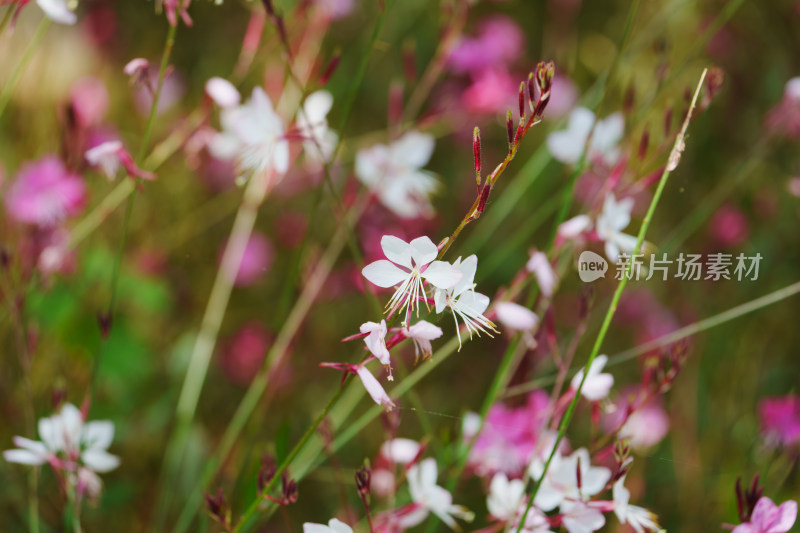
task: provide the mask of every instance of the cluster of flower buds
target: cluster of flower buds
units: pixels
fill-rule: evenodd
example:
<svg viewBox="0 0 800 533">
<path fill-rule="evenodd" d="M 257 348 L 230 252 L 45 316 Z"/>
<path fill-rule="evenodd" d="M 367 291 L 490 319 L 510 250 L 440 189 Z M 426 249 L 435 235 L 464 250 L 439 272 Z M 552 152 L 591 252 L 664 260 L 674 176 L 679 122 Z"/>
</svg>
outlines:
<svg viewBox="0 0 800 533">
<path fill-rule="evenodd" d="M 687 340 L 683 339 L 664 348 L 659 356 L 651 358 L 646 364 L 643 380 L 644 385 L 652 390 L 655 394 L 662 394 L 670 390 L 682 368 L 689 354 L 689 344 Z"/>
<path fill-rule="evenodd" d="M 749 488 L 742 488 L 742 482 L 741 478 L 737 478 L 735 486 L 735 490 L 737 501 L 737 506 L 739 517 L 742 522 L 748 522 L 751 518 L 756 505 L 763 494 L 763 487 L 759 487 L 760 474 L 755 474 Z"/>
<path fill-rule="evenodd" d="M 224 496 L 222 489 L 219 488 L 215 497 L 207 492 L 205 494 L 205 499 L 206 509 L 213 520 L 220 524 L 226 532 L 232 531 L 231 514 L 230 507 Z"/>
</svg>

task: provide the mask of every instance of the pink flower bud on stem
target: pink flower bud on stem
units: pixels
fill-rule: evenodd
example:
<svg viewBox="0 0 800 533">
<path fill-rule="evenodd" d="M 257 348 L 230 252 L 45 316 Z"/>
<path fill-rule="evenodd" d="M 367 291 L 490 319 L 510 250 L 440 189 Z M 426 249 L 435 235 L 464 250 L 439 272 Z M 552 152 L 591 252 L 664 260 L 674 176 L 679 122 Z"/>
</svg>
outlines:
<svg viewBox="0 0 800 533">
<path fill-rule="evenodd" d="M 524 81 L 520 83 L 518 101 L 519 113 L 521 124 L 525 119 L 525 102 L 526 84 Z"/>
<path fill-rule="evenodd" d="M 646 156 L 649 143 L 649 130 L 646 128 L 642 135 L 640 142 L 638 151 L 638 155 L 639 159 L 644 160 Z"/>
<path fill-rule="evenodd" d="M 508 110 L 506 123 L 509 152 L 511 152 L 513 147 L 514 138 L 515 136 L 513 123 L 512 114 L 511 110 Z"/>
<path fill-rule="evenodd" d="M 320 78 L 320 84 L 324 86 L 329 80 L 334 73 L 338 66 L 341 59 L 341 50 L 337 48 L 328 63 Z"/>
<path fill-rule="evenodd" d="M 481 183 L 481 147 L 480 132 L 478 127 L 476 126 L 473 132 L 473 141 L 474 163 L 474 170 L 475 168 L 477 186 L 480 187 Z"/>
</svg>

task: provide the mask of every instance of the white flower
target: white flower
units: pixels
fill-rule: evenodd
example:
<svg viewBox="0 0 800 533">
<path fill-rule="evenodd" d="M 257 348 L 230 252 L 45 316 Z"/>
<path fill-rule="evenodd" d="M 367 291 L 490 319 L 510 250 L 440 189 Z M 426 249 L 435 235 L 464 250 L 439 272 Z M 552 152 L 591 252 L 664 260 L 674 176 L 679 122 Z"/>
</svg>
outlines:
<svg viewBox="0 0 800 533">
<path fill-rule="evenodd" d="M 533 251 L 529 260 L 526 265 L 526 270 L 534 274 L 540 289 L 542 295 L 548 298 L 552 297 L 555 287 L 558 283 L 558 277 L 545 253 L 540 251 Z"/>
<path fill-rule="evenodd" d="M 589 505 L 581 501 L 565 500 L 561 506 L 562 518 L 562 523 L 569 533 L 591 533 L 600 529 L 605 525 L 605 518 L 600 510 Z"/>
<path fill-rule="evenodd" d="M 626 198 L 617 202 L 613 194 L 609 193 L 605 199 L 602 212 L 597 218 L 596 225 L 596 231 L 599 238 L 605 241 L 605 254 L 612 262 L 618 263 L 621 251 L 630 254 L 634 251 L 637 241 L 637 237 L 620 232 L 629 225 L 633 202 L 633 198 Z"/>
<path fill-rule="evenodd" d="M 496 473 L 490 484 L 490 493 L 487 499 L 487 506 L 491 515 L 501 521 L 510 523 L 509 531 L 516 531 L 520 520 L 525 510 L 525 483 L 520 479 L 509 480 L 504 473 Z M 521 533 L 550 533 L 549 524 L 546 516 L 533 506 L 528 511 L 525 520 L 525 526 L 521 529 Z"/>
<path fill-rule="evenodd" d="M 115 469 L 119 464 L 119 458 L 106 452 L 113 439 L 115 426 L 109 421 L 96 421 L 84 423 L 80 410 L 71 404 L 65 404 L 59 413 L 39 420 L 38 431 L 42 441 L 35 441 L 21 437 L 14 437 L 14 442 L 19 448 L 2 452 L 6 461 L 30 465 L 53 464 L 59 463 L 59 468 L 65 468 L 73 475 L 77 469 L 77 481 L 79 488 L 85 487 L 90 495 L 96 495 L 99 491 L 101 483 L 95 473 L 103 473 Z"/>
<path fill-rule="evenodd" d="M 415 131 L 410 131 L 389 146 L 379 144 L 367 149 L 360 150 L 356 156 L 355 172 L 357 176 L 380 200 L 383 205 L 402 218 L 415 218 L 421 216 L 429 216 L 433 213 L 428 196 L 436 189 L 438 184 L 434 177 L 428 172 L 421 170 L 431 157 L 435 142 L 432 136 Z"/>
<path fill-rule="evenodd" d="M 241 100 L 240 94 L 233 84 L 229 81 L 220 77 L 212 77 L 205 83 L 205 92 L 219 107 L 224 108 L 234 107 L 239 105 Z"/>
<path fill-rule="evenodd" d="M 303 533 L 353 533 L 353 529 L 348 525 L 335 518 L 334 518 L 329 521 L 327 526 L 323 524 L 313 523 L 303 523 Z"/>
<path fill-rule="evenodd" d="M 120 141 L 107 141 L 90 149 L 85 152 L 85 157 L 88 163 L 94 166 L 100 167 L 105 175 L 110 179 L 114 179 L 120 167 L 120 161 L 118 153 L 123 147 Z"/>
<path fill-rule="evenodd" d="M 417 359 L 421 354 L 423 358 L 430 358 L 432 354 L 432 350 L 431 341 L 441 337 L 443 333 L 442 329 L 426 321 L 422 320 L 409 327 L 402 329 L 402 333 L 413 341 L 415 348 L 415 355 Z"/>
<path fill-rule="evenodd" d="M 395 407 L 395 405 L 378 381 L 366 368 L 363 364 L 356 367 L 356 372 L 365 388 L 375 403 L 390 411 Z"/>
<path fill-rule="evenodd" d="M 360 326 L 361 333 L 370 333 L 364 340 L 365 344 L 371 353 L 384 365 L 390 365 L 390 355 L 385 343 L 385 336 L 387 332 L 386 320 L 382 320 L 380 324 L 373 322 L 366 322 Z"/>
<path fill-rule="evenodd" d="M 559 238 L 567 240 L 574 239 L 592 228 L 592 219 L 587 215 L 579 215 L 562 223 L 559 227 L 557 231 Z"/>
<path fill-rule="evenodd" d="M 584 149 L 588 138 L 591 132 L 592 137 L 588 147 L 587 160 L 601 159 L 608 164 L 614 164 L 619 157 L 619 150 L 617 146 L 624 133 L 624 118 L 621 113 L 616 113 L 599 122 L 595 126 L 595 116 L 593 112 L 583 107 L 578 107 L 572 111 L 569 118 L 567 129 L 551 133 L 547 138 L 546 143 L 548 148 L 555 159 L 568 164 L 577 164 Z"/>
<path fill-rule="evenodd" d="M 497 315 L 497 320 L 504 326 L 509 329 L 523 333 L 523 339 L 527 346 L 532 349 L 536 347 L 536 342 L 533 334 L 539 323 L 539 318 L 534 312 L 523 306 L 512 302 L 498 302 L 495 307 Z"/>
<path fill-rule="evenodd" d="M 613 485 L 612 491 L 614 504 L 614 512 L 621 523 L 628 524 L 638 533 L 644 533 L 644 531 L 660 531 L 661 529 L 657 522 L 657 517 L 652 513 L 646 509 L 633 505 L 629 505 L 630 493 L 628 489 L 624 487 L 625 475 Z"/>
<path fill-rule="evenodd" d="M 65 0 L 36 0 L 36 2 L 39 7 L 49 19 L 56 23 L 68 25 L 74 25 L 77 20 L 77 16 L 69 8 Z"/>
<path fill-rule="evenodd" d="M 607 397 L 610 390 L 614 383 L 614 379 L 613 375 L 606 373 L 601 373 L 608 360 L 607 355 L 600 355 L 595 358 L 590 367 L 583 387 L 581 393 L 584 397 L 590 401 L 598 401 Z M 583 377 L 583 368 L 573 378 L 571 382 L 571 389 L 577 390 Z"/>
<path fill-rule="evenodd" d="M 380 450 L 381 455 L 394 463 L 401 464 L 409 464 L 417 458 L 421 449 L 421 445 L 415 441 L 410 439 L 398 438 L 386 441 L 381 447 Z"/>
<path fill-rule="evenodd" d="M 289 145 L 284 136 L 284 127 L 282 121 L 273 108 L 271 101 L 262 88 L 256 86 L 249 101 L 242 105 L 223 108 L 220 117 L 223 131 L 212 139 L 209 147 L 213 156 L 222 159 L 236 159 L 240 172 L 246 174 L 272 171 L 282 176 L 289 168 Z"/>
<path fill-rule="evenodd" d="M 394 236 L 384 235 L 381 240 L 381 246 L 385 255 L 390 260 L 378 260 L 366 266 L 362 271 L 365 278 L 377 286 L 386 288 L 394 286 L 398 286 L 387 306 L 390 315 L 397 311 L 408 307 L 409 314 L 416 306 L 418 311 L 418 298 L 425 297 L 425 290 L 423 286 L 424 279 L 437 288 L 446 289 L 456 284 L 461 277 L 461 272 L 447 262 L 435 260 L 438 254 L 437 246 L 427 237 L 419 237 L 408 243 Z"/>
<path fill-rule="evenodd" d="M 462 319 L 471 337 L 473 332 L 480 335 L 481 330 L 491 336 L 488 330 L 496 331 L 495 324 L 486 318 L 482 313 L 487 309 L 490 302 L 488 296 L 474 292 L 474 278 L 477 267 L 477 256 L 473 254 L 462 261 L 460 257 L 452 265 L 461 272 L 461 279 L 451 288 L 438 287 L 434 295 L 434 300 L 437 313 L 441 313 L 446 307 L 451 307 L 456 325 L 456 330 L 459 341 L 459 350 L 461 345 L 461 339 L 458 324 L 458 316 Z"/>
<path fill-rule="evenodd" d="M 313 93 L 306 98 L 302 108 L 297 114 L 297 127 L 304 138 L 303 147 L 307 158 L 316 163 L 327 162 L 332 155 L 338 142 L 338 135 L 328 128 L 326 117 L 333 104 L 333 97 L 329 92 L 322 90 Z"/>
<path fill-rule="evenodd" d="M 535 498 L 534 502 L 537 507 L 546 512 L 554 509 L 559 505 L 564 512 L 564 504 L 572 500 L 583 500 L 600 492 L 604 489 L 611 476 L 611 472 L 608 468 L 591 466 L 591 460 L 588 452 L 585 448 L 581 448 L 569 456 L 564 458 L 558 451 L 554 456 L 549 468 Z M 530 474 L 537 479 L 541 477 L 544 463 L 535 462 L 531 464 Z M 578 484 L 578 468 L 580 468 L 580 488 Z"/>
<path fill-rule="evenodd" d="M 432 512 L 453 530 L 458 529 L 454 518 L 460 518 L 469 522 L 474 518 L 474 514 L 462 506 L 452 504 L 452 495 L 444 488 L 435 484 L 439 473 L 435 459 L 430 458 L 410 467 L 407 472 L 408 485 L 412 500 L 423 511 L 407 516 L 403 521 L 403 527 L 410 527 L 417 524 L 408 524 L 409 520 L 419 523 L 426 517 L 428 512 Z"/>
</svg>

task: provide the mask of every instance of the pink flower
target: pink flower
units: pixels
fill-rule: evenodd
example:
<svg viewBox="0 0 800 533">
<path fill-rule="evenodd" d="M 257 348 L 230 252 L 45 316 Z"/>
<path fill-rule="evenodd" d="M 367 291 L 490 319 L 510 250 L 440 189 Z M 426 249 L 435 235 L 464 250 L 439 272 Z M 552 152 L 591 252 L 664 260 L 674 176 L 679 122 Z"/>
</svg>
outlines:
<svg viewBox="0 0 800 533">
<path fill-rule="evenodd" d="M 761 497 L 756 504 L 749 522 L 741 524 L 734 529 L 732 533 L 785 533 L 789 531 L 794 524 L 797 516 L 797 502 L 789 500 L 777 506 L 767 497 Z"/>
<path fill-rule="evenodd" d="M 99 124 L 103 119 L 108 111 L 109 103 L 109 95 L 104 83 L 100 79 L 92 77 L 87 77 L 79 80 L 73 85 L 70 91 L 70 101 L 75 114 L 76 120 L 81 127 L 86 127 Z"/>
<path fill-rule="evenodd" d="M 250 323 L 241 328 L 226 344 L 221 352 L 219 363 L 225 375 L 233 382 L 238 385 L 245 386 L 249 385 L 255 375 L 260 368 L 272 340 L 271 336 L 259 323 Z"/>
<path fill-rule="evenodd" d="M 271 242 L 263 235 L 259 233 L 253 233 L 250 238 L 244 250 L 244 252 L 234 284 L 237 286 L 248 286 L 257 283 L 261 278 L 271 267 L 274 257 L 274 251 Z"/>
<path fill-rule="evenodd" d="M 534 274 L 536 278 L 540 290 L 543 295 L 548 298 L 552 296 L 555 288 L 558 283 L 558 277 L 556 273 L 553 269 L 545 253 L 540 251 L 532 251 L 531 256 L 526 265 L 526 270 Z"/>
<path fill-rule="evenodd" d="M 518 97 L 519 85 L 507 70 L 501 67 L 493 67 L 478 71 L 473 76 L 473 83 L 461 94 L 461 102 L 468 111 L 475 113 L 493 113 L 504 112 L 511 101 Z"/>
<path fill-rule="evenodd" d="M 669 417 L 657 400 L 651 400 L 644 404 L 646 391 L 639 389 L 620 394 L 620 399 L 615 402 L 614 410 L 603 417 L 601 423 L 603 430 L 609 433 L 619 431 L 619 437 L 628 439 L 632 448 L 636 450 L 642 450 L 655 445 L 665 437 L 669 429 Z"/>
<path fill-rule="evenodd" d="M 70 173 L 56 156 L 48 155 L 35 162 L 26 164 L 22 167 L 16 179 L 7 190 L 5 197 L 5 207 L 10 217 L 20 222 L 37 225 L 41 227 L 52 227 L 70 216 L 78 214 L 84 205 L 86 197 L 86 189 L 84 181 L 80 176 Z"/>
<path fill-rule="evenodd" d="M 524 35 L 518 24 L 508 17 L 497 16 L 487 19 L 479 28 L 477 37 L 463 39 L 451 54 L 449 59 L 451 68 L 457 72 L 475 72 L 510 63 L 519 57 L 524 47 Z"/>
<path fill-rule="evenodd" d="M 483 427 L 470 453 L 469 464 L 479 475 L 491 475 L 498 472 L 503 472 L 510 476 L 518 476 L 523 472 L 537 447 L 541 436 L 541 427 L 549 409 L 549 397 L 544 391 L 536 390 L 529 395 L 526 405 L 515 408 L 507 407 L 499 402 L 490 408 Z M 465 437 L 471 438 L 472 434 Z"/>
<path fill-rule="evenodd" d="M 800 137 L 800 77 L 796 77 L 791 79 L 786 83 L 783 98 L 768 114 L 765 123 L 765 128 L 770 131 L 787 137 L 793 139 Z"/>
<path fill-rule="evenodd" d="M 356 373 L 361 380 L 366 390 L 375 403 L 390 411 L 395 407 L 395 405 L 378 381 L 369 371 L 364 365 L 360 365 L 355 368 Z"/>
<path fill-rule="evenodd" d="M 408 338 L 412 340 L 415 347 L 415 354 L 418 359 L 421 353 L 423 358 L 430 358 L 432 355 L 432 348 L 431 341 L 441 337 L 443 333 L 442 329 L 424 320 L 421 320 L 410 327 L 402 329 L 403 334 Z"/>
<path fill-rule="evenodd" d="M 766 398 L 761 401 L 758 407 L 762 430 L 768 443 L 786 446 L 792 446 L 800 442 L 800 396 L 794 395 L 788 395 L 783 397 Z"/>
<path fill-rule="evenodd" d="M 719 245 L 726 247 L 734 247 L 740 245 L 746 241 L 749 235 L 749 226 L 747 218 L 739 209 L 731 205 L 724 205 L 717 210 L 710 222 L 710 234 Z"/>
</svg>

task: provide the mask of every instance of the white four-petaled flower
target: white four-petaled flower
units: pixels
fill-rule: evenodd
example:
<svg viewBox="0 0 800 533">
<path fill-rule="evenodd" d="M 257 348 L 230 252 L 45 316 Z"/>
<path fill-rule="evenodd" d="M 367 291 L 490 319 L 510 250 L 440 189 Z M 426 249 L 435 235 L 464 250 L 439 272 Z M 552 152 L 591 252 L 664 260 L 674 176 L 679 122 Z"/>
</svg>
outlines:
<svg viewBox="0 0 800 533">
<path fill-rule="evenodd" d="M 473 520 L 474 514 L 462 506 L 454 505 L 452 501 L 452 495 L 445 489 L 437 485 L 438 468 L 435 459 L 429 458 L 408 468 L 407 473 L 408 485 L 412 500 L 417 507 L 417 512 L 407 515 L 403 520 L 403 527 L 411 527 L 423 521 L 429 512 L 433 513 L 452 529 L 457 529 L 455 518 L 459 518 L 468 521 Z"/>
<path fill-rule="evenodd" d="M 359 151 L 356 156 L 355 169 L 357 177 L 377 196 L 383 205 L 402 218 L 413 218 L 432 215 L 432 209 L 429 199 L 430 194 L 436 189 L 438 184 L 433 175 L 420 169 L 427 164 L 433 152 L 435 142 L 433 136 L 415 131 L 410 131 L 389 146 L 381 144 Z"/>
<path fill-rule="evenodd" d="M 564 504 L 575 500 L 582 501 L 602 491 L 611 477 L 611 472 L 608 468 L 592 466 L 589 454 L 585 448 L 581 448 L 565 458 L 558 452 L 554 456 L 537 493 L 534 502 L 537 507 L 546 512 L 562 506 L 561 510 L 565 513 Z M 530 473 L 536 480 L 542 476 L 543 462 L 535 461 L 531 464 Z M 577 472 L 580 471 L 580 480 Z"/>
<path fill-rule="evenodd" d="M 592 135 L 587 152 L 587 159 L 591 161 L 599 159 L 608 164 L 613 164 L 618 160 L 620 153 L 617 145 L 624 135 L 624 118 L 621 113 L 615 113 L 595 125 L 595 114 L 590 110 L 582 107 L 578 107 L 572 111 L 568 120 L 567 129 L 551 133 L 547 138 L 546 143 L 553 157 L 559 161 L 570 164 L 577 164 L 583 152 L 590 134 Z"/>
<path fill-rule="evenodd" d="M 594 360 L 589 368 L 588 374 L 581 390 L 581 394 L 590 401 L 598 401 L 607 397 L 611 388 L 614 383 L 614 376 L 608 373 L 601 373 L 608 360 L 607 355 L 599 355 Z M 573 378 L 571 382 L 571 389 L 577 390 L 583 377 L 584 370 L 582 368 Z"/>
<path fill-rule="evenodd" d="M 627 198 L 617 201 L 613 194 L 609 193 L 605 198 L 602 212 L 598 215 L 596 223 L 596 231 L 599 238 L 605 242 L 605 253 L 609 260 L 615 263 L 619 262 L 621 252 L 630 254 L 634 252 L 638 237 L 622 233 L 622 230 L 629 225 L 633 206 L 633 198 Z"/>
<path fill-rule="evenodd" d="M 327 162 L 333 154 L 338 142 L 338 135 L 328 128 L 327 115 L 333 105 L 333 97 L 329 92 L 321 90 L 313 93 L 306 98 L 297 116 L 297 126 L 304 139 L 303 147 L 307 160 L 315 164 Z"/>
<path fill-rule="evenodd" d="M 365 278 L 377 286 L 386 288 L 396 286 L 398 287 L 387 305 L 388 313 L 392 314 L 407 307 L 409 313 L 418 307 L 417 299 L 426 297 L 423 280 L 440 289 L 450 288 L 461 279 L 461 271 L 445 261 L 437 261 L 438 250 L 435 244 L 427 237 L 419 237 L 408 243 L 397 237 L 386 235 L 381 238 L 382 249 L 388 260 L 378 260 L 366 266 L 362 271 Z"/>
<path fill-rule="evenodd" d="M 460 256 L 452 265 L 462 273 L 460 279 L 452 288 L 438 287 L 434 295 L 436 312 L 440 313 L 447 307 L 451 308 L 456 324 L 456 329 L 460 348 L 461 340 L 458 324 L 458 317 L 462 320 L 470 335 L 474 332 L 479 335 L 484 332 L 491 336 L 490 330 L 497 332 L 495 324 L 485 317 L 483 313 L 488 307 L 490 302 L 489 297 L 474 291 L 474 278 L 477 267 L 477 256 L 473 254 L 462 261 Z"/>
</svg>

